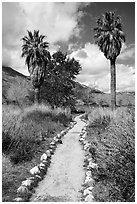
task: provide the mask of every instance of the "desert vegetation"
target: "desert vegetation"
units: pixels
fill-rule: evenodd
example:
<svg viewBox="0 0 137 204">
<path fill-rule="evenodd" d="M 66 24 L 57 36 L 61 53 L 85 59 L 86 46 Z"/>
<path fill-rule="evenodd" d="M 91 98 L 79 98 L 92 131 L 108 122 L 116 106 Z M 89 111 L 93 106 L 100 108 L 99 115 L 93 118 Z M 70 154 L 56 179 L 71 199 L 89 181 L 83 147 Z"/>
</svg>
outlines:
<svg viewBox="0 0 137 204">
<path fill-rule="evenodd" d="M 111 107 L 113 111 L 116 107 L 116 70 L 115 65 L 117 57 L 120 53 L 122 47 L 122 43 L 125 42 L 125 35 L 123 31 L 121 18 L 120 16 L 116 16 L 115 12 L 109 11 L 110 12 L 105 12 L 101 17 L 97 19 L 97 25 L 94 29 L 95 33 L 94 38 L 95 36 L 95 42 L 99 47 L 102 52 L 103 52 L 105 57 L 110 60 L 110 64 L 111 82 Z"/>
<path fill-rule="evenodd" d="M 57 51 L 51 54 L 49 50 L 49 43 L 45 41 L 46 35 L 40 34 L 40 30 L 27 31 L 27 35 L 22 38 L 22 53 L 21 57 L 25 57 L 25 63 L 31 76 L 27 77 L 8 67 L 3 67 L 3 84 L 2 131 L 2 172 L 3 176 L 2 185 L 3 201 L 11 202 L 15 196 L 18 187 L 22 180 L 29 176 L 29 171 L 33 165 L 36 165 L 41 154 L 48 150 L 50 144 L 55 135 L 69 125 L 75 115 L 81 113 L 85 113 L 84 117 L 89 123 L 87 127 L 86 139 L 90 144 L 89 152 L 92 158 L 99 168 L 91 169 L 95 184 L 93 191 L 94 198 L 96 202 L 131 202 L 135 201 L 135 136 L 134 93 L 116 93 L 116 60 L 121 51 L 122 43 L 125 42 L 125 35 L 123 31 L 121 17 L 117 16 L 111 11 L 102 15 L 97 21 L 94 30 L 94 34 L 95 42 L 110 62 L 111 86 L 111 94 L 106 94 L 99 90 L 85 86 L 75 81 L 82 68 L 79 62 L 73 58 L 70 58 L 68 54 L 61 51 Z"/>
<path fill-rule="evenodd" d="M 128 108 L 119 108 L 112 112 L 109 108 L 94 108 L 91 112 L 85 115 L 89 122 L 87 138 L 91 145 L 89 150 L 93 159 L 99 165 L 97 170 L 94 169 L 92 173 L 95 180 L 95 186 L 93 192 L 95 200 L 101 202 L 115 202 L 119 201 L 124 202 L 131 202 L 135 201 L 135 120 L 134 109 Z"/>
<path fill-rule="evenodd" d="M 16 106 L 10 105 L 4 105 L 2 110 L 3 114 L 2 123 L 2 141 L 3 163 L 3 184 L 2 182 L 3 188 L 3 201 L 10 201 L 14 198 L 16 194 L 16 190 L 21 182 L 25 177 L 30 175 L 28 173 L 33 164 L 35 165 L 39 158 L 42 153 L 46 151 L 49 147 L 49 145 L 55 135 L 67 126 L 67 125 L 71 120 L 71 116 L 64 110 L 60 108 L 54 109 L 54 110 L 47 106 L 40 104 L 42 105 L 36 106 L 31 106 L 23 110 Z"/>
</svg>

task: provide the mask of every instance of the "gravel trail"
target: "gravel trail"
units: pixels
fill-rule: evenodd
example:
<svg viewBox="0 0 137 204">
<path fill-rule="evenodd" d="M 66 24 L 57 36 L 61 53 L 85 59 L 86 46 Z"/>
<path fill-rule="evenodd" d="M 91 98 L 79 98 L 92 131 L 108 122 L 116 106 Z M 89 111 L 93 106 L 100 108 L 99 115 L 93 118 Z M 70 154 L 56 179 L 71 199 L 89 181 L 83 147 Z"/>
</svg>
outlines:
<svg viewBox="0 0 137 204">
<path fill-rule="evenodd" d="M 80 116 L 78 116 L 74 119 L 77 123 L 73 128 L 68 131 L 68 133 L 64 136 L 62 140 L 63 144 L 58 145 L 54 155 L 52 157 L 51 164 L 45 177 L 43 181 L 40 182 L 38 188 L 37 186 L 35 194 L 32 197 L 30 201 L 31 202 L 76 202 L 80 201 L 81 192 L 78 192 L 82 189 L 81 184 L 83 183 L 85 174 L 83 167 L 84 159 L 84 150 L 82 150 L 82 147 L 79 142 L 79 136 L 82 129 L 85 125 L 85 123 L 84 122 L 80 120 Z"/>
</svg>

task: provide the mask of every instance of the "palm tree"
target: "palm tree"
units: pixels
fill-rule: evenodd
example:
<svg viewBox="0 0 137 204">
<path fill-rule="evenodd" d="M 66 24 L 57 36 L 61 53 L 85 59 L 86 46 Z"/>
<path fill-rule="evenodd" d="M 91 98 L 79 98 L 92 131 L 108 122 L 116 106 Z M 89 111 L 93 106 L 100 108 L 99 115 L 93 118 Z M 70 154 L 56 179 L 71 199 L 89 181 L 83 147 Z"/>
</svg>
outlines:
<svg viewBox="0 0 137 204">
<path fill-rule="evenodd" d="M 46 68 L 47 64 L 50 59 L 50 54 L 47 50 L 49 43 L 44 41 L 45 36 L 39 34 L 39 30 L 34 30 L 33 34 L 31 31 L 27 31 L 29 35 L 22 38 L 23 42 L 22 49 L 22 57 L 26 57 L 25 63 L 27 64 L 30 75 L 31 81 L 35 91 L 35 104 L 38 104 L 39 100 L 39 98 L 40 88 L 44 80 Z"/>
<path fill-rule="evenodd" d="M 122 42 L 125 42 L 125 36 L 123 31 L 122 30 L 122 26 L 121 17 L 115 15 L 115 12 L 111 11 L 110 12 L 106 12 L 106 13 L 101 16 L 103 17 L 98 18 L 96 24 L 97 22 L 97 26 L 94 29 L 95 34 L 94 36 L 96 41 L 95 42 L 99 47 L 100 49 L 104 54 L 106 58 L 110 60 L 111 82 L 111 107 L 113 111 L 116 107 L 116 71 L 115 65 L 117 56 L 119 55 L 122 47 Z"/>
</svg>

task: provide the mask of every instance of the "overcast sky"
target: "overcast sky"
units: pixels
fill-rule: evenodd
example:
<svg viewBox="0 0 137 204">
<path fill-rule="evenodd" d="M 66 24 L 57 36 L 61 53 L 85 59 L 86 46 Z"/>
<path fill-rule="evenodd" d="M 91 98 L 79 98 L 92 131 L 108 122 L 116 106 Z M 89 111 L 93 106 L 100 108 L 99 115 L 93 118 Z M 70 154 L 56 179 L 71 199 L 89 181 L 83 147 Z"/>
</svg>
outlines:
<svg viewBox="0 0 137 204">
<path fill-rule="evenodd" d="M 88 86 L 94 87 L 94 86 L 102 91 L 107 92 L 109 91 L 110 83 L 110 77 L 109 60 L 106 59 L 97 46 L 94 44 L 93 29 L 95 25 L 96 19 L 98 17 L 107 10 L 114 10 L 116 14 L 121 15 L 124 25 L 123 29 L 126 35 L 126 42 L 123 46 L 121 53 L 117 59 L 117 91 L 134 91 L 135 87 L 134 71 L 135 67 L 135 4 L 132 2 L 104 2 L 87 3 L 71 2 L 60 3 L 54 2 L 31 3 L 15 2 L 2 2 L 2 43 L 3 41 L 2 50 L 2 61 L 4 66 L 9 66 L 26 75 L 29 75 L 26 67 L 24 63 L 25 59 L 20 58 L 22 41 L 20 39 L 27 34 L 27 30 L 31 30 L 31 31 L 39 29 L 41 34 L 47 35 L 47 40 L 50 44 L 50 52 L 52 53 L 60 49 L 63 52 L 67 52 L 70 57 L 73 57 L 79 61 L 82 67 L 82 70 L 76 80 Z"/>
</svg>

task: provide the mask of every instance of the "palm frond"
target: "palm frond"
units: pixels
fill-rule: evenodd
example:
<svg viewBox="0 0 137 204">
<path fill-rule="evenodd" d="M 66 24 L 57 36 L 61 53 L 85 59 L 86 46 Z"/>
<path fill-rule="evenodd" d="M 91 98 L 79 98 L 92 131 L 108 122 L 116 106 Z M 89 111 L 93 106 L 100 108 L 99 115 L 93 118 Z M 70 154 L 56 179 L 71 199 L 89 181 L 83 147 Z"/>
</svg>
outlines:
<svg viewBox="0 0 137 204">
<path fill-rule="evenodd" d="M 120 53 L 122 42 L 125 42 L 125 36 L 123 31 L 122 30 L 122 26 L 121 17 L 115 15 L 115 12 L 111 11 L 110 12 L 106 12 L 106 13 L 101 16 L 103 17 L 98 18 L 96 22 L 97 26 L 94 29 L 94 33 L 95 43 L 98 44 L 99 47 L 102 52 L 103 52 L 107 59 L 116 58 Z"/>
<path fill-rule="evenodd" d="M 49 47 L 49 43 L 45 41 L 44 40 L 45 36 L 39 34 L 39 30 L 34 30 L 33 33 L 31 31 L 27 31 L 28 35 L 23 37 L 22 39 L 23 43 L 22 48 L 22 52 L 21 56 L 23 57 L 27 57 L 26 58 L 25 64 L 26 63 L 28 67 L 28 70 L 30 66 L 39 65 L 40 67 L 43 63 L 47 63 L 47 62 L 50 58 L 50 54 L 48 50 L 46 49 Z"/>
</svg>

